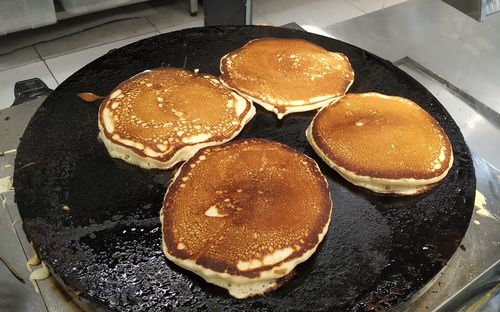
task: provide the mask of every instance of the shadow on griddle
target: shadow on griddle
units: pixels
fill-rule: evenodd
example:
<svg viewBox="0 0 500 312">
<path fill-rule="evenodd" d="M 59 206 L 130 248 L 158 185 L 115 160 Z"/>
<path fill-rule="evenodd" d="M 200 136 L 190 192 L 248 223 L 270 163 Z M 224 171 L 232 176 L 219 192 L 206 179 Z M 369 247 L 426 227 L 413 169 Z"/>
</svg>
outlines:
<svg viewBox="0 0 500 312">
<path fill-rule="evenodd" d="M 196 274 L 179 266 L 165 258 L 165 261 L 170 270 L 173 272 L 183 275 L 188 278 L 191 283 L 196 287 L 201 289 L 202 291 L 207 293 L 211 296 L 218 297 L 232 298 L 226 289 L 219 287 L 204 280 L 203 278 Z"/>
<path fill-rule="evenodd" d="M 367 200 L 377 209 L 382 212 L 386 210 L 393 209 L 400 209 L 413 206 L 416 203 L 420 202 L 424 198 L 428 196 L 433 192 L 434 188 L 426 192 L 420 194 L 412 195 L 383 194 L 377 193 L 363 188 L 358 186 L 353 185 L 354 192 Z"/>
<path fill-rule="evenodd" d="M 434 193 L 444 181 L 441 182 L 434 185 L 428 190 L 420 194 L 410 195 L 385 194 L 377 193 L 362 187 L 355 185 L 348 181 L 333 169 L 326 164 L 320 157 L 316 155 L 310 146 L 304 153 L 313 158 L 318 164 L 322 173 L 327 177 L 332 195 L 333 193 L 333 187 L 332 183 L 336 183 L 343 189 L 347 190 L 356 197 L 360 197 L 370 202 L 374 207 L 382 212 L 389 209 L 395 209 L 409 207 Z"/>
<path fill-rule="evenodd" d="M 284 116 L 280 121 L 277 117 L 275 113 L 268 111 L 256 104 L 256 115 L 243 129 L 236 139 L 261 138 L 276 141 L 303 152 L 310 146 L 305 136 L 305 131 L 317 111 L 298 113 Z"/>
<path fill-rule="evenodd" d="M 324 241 L 318 246 L 318 250 L 306 261 L 300 264 L 291 272 L 278 281 L 279 287 L 276 289 L 268 292 L 261 296 L 257 296 L 245 299 L 245 301 L 250 301 L 254 300 L 258 301 L 270 298 L 280 299 L 287 296 L 298 287 L 304 285 L 306 280 L 314 276 L 312 273 L 315 268 L 319 252 L 324 244 Z M 239 299 L 233 298 L 226 289 L 217 286 L 207 282 L 203 278 L 198 275 L 175 264 L 165 258 L 166 263 L 170 270 L 176 273 L 181 274 L 188 278 L 194 285 L 211 296 L 218 297 L 223 297 L 237 301 L 242 301 Z"/>
<path fill-rule="evenodd" d="M 279 281 L 280 286 L 275 290 L 268 293 L 267 296 L 272 296 L 278 298 L 283 298 L 298 287 L 300 287 L 306 284 L 307 279 L 314 278 L 314 270 L 317 269 L 318 261 L 318 256 L 325 243 L 324 239 L 318 246 L 317 251 L 306 261 L 296 266 L 289 274 L 282 277 Z"/>
<path fill-rule="evenodd" d="M 175 173 L 182 163 L 177 164 L 172 168 L 167 170 L 155 169 L 145 169 L 135 165 L 127 163 L 123 160 L 115 158 L 111 158 L 111 155 L 110 157 L 117 168 L 126 172 L 131 176 L 138 179 L 144 179 L 152 180 L 162 185 L 168 186 Z"/>
</svg>

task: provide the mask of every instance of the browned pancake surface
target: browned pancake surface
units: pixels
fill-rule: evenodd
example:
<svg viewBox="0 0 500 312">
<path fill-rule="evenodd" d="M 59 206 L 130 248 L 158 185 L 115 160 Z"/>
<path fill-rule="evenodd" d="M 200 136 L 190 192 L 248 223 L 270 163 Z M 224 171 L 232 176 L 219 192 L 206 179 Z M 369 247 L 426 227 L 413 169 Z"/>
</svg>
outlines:
<svg viewBox="0 0 500 312">
<path fill-rule="evenodd" d="M 250 139 L 201 150 L 181 168 L 178 176 L 170 186 L 165 198 L 163 209 L 163 220 L 164 242 L 169 253 L 178 258 L 194 260 L 198 264 L 218 272 L 255 277 L 262 271 L 268 270 L 274 266 L 264 266 L 250 270 L 242 271 L 237 268 L 238 261 L 248 261 L 258 259 L 277 250 L 289 247 L 294 249 L 293 254 L 275 265 L 299 256 L 318 245 L 318 236 L 324 229 L 329 220 L 332 205 L 327 183 L 313 160 L 298 152 L 279 143 L 257 139 Z M 219 217 L 206 216 L 214 212 L 214 206 Z"/>
<path fill-rule="evenodd" d="M 225 141 L 243 126 L 243 121 L 251 108 L 251 104 L 246 100 L 243 108 L 236 108 L 235 93 L 222 86 L 214 76 L 197 74 L 177 68 L 159 68 L 139 74 L 117 86 L 103 102 L 100 107 L 99 116 L 101 125 L 105 124 L 103 112 L 107 109 L 111 114 L 114 125 L 114 132 L 104 131 L 105 136 L 114 143 L 133 149 L 136 154 L 153 157 L 161 161 L 170 159 L 180 148 L 202 142 Z M 122 140 L 129 140 L 134 142 L 133 146 L 124 144 Z M 159 157 L 154 155 L 160 153 Z"/>
<path fill-rule="evenodd" d="M 279 108 L 289 106 L 289 101 L 304 101 L 304 104 L 311 104 L 310 99 L 327 96 L 332 97 L 343 95 L 347 90 L 354 78 L 354 73 L 347 58 L 342 53 L 333 53 L 305 40 L 293 39 L 264 38 L 251 41 L 241 48 L 226 55 L 221 61 L 221 80 L 229 86 L 262 102 L 270 104 Z"/>
<path fill-rule="evenodd" d="M 312 133 L 314 140 L 323 153 L 336 164 L 359 175 L 381 178 L 394 179 L 408 178 L 427 179 L 439 176 L 447 170 L 451 155 L 451 145 L 447 136 L 436 120 L 415 103 L 403 98 L 385 96 L 375 93 L 365 94 L 348 94 L 335 103 L 321 110 L 314 119 Z M 436 160 L 441 160 L 438 166 Z M 444 146 L 444 155 L 441 151 Z"/>
</svg>

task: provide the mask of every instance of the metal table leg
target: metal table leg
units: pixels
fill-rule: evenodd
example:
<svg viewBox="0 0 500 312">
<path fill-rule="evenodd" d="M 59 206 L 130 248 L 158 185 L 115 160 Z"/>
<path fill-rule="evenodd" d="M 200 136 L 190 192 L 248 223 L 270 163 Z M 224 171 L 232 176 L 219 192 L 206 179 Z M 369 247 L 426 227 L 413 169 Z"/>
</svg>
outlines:
<svg viewBox="0 0 500 312">
<path fill-rule="evenodd" d="M 198 0 L 190 0 L 190 15 L 192 16 L 196 16 L 198 12 Z"/>
</svg>

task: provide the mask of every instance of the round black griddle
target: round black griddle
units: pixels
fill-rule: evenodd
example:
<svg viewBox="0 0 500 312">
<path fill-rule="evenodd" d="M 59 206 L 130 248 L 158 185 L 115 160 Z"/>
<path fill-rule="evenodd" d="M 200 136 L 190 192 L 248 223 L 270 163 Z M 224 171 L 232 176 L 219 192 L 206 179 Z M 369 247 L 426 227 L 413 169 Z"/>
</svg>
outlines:
<svg viewBox="0 0 500 312">
<path fill-rule="evenodd" d="M 74 294 L 79 294 L 79 303 L 116 311 L 192 311 L 196 310 L 219 311 L 359 311 L 393 307 L 407 299 L 435 276 L 455 251 L 467 228 L 472 211 L 475 191 L 475 176 L 470 153 L 456 124 L 438 101 L 420 84 L 390 63 L 363 50 L 336 40 L 300 31 L 279 28 L 238 26 L 188 29 L 145 39 L 108 53 L 80 70 L 63 83 L 50 95 L 31 120 L 18 149 L 14 181 L 16 199 L 27 235 L 57 278 Z M 423 195 L 408 197 L 382 196 L 349 184 L 319 159 L 308 144 L 303 134 L 315 112 L 288 115 L 281 122 L 271 113 L 257 107 L 257 114 L 237 138 L 259 137 L 279 141 L 301 151 L 315 159 L 328 179 L 334 203 L 332 221 L 327 235 L 315 254 L 306 262 L 298 266 L 289 281 L 277 290 L 260 297 L 244 300 L 233 299 L 222 289 L 207 283 L 197 276 L 167 261 L 162 252 L 159 212 L 172 171 L 144 170 L 109 157 L 105 148 L 97 139 L 97 111 L 99 102 L 85 103 L 76 94 L 85 91 L 105 96 L 120 82 L 144 70 L 164 66 L 174 66 L 219 75 L 219 58 L 252 39 L 267 36 L 289 38 L 303 38 L 332 51 L 341 51 L 349 57 L 357 77 L 349 92 L 375 91 L 408 98 L 418 103 L 439 121 L 452 142 L 455 158 L 454 165 L 443 183 Z"/>
</svg>

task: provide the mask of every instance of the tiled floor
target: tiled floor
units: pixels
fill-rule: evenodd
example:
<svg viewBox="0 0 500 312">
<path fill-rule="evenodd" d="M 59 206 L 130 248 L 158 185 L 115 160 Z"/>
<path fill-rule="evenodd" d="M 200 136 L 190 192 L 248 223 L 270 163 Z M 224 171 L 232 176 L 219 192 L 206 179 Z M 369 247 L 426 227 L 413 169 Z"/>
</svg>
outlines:
<svg viewBox="0 0 500 312">
<path fill-rule="evenodd" d="M 129 38 L 145 34 L 154 32 L 158 33 L 157 29 L 145 18 L 134 18 L 113 23 L 105 24 L 101 26 L 67 36 L 61 38 L 53 41 L 44 42 L 34 45 L 42 60 L 51 59 L 61 55 L 67 54 L 84 49 L 96 47 L 105 44 L 118 41 L 124 38 Z"/>
<path fill-rule="evenodd" d="M 143 34 L 138 36 L 134 36 L 129 38 L 100 45 L 82 50 L 77 51 L 55 57 L 45 59 L 45 63 L 59 85 L 62 82 L 77 70 L 87 64 L 111 50 L 145 38 L 159 34 L 155 29 L 154 31 Z"/>
<path fill-rule="evenodd" d="M 109 51 L 143 38 L 180 29 L 203 26 L 203 9 L 200 5 L 200 11 L 196 17 L 191 17 L 188 12 L 188 0 L 163 0 L 143 3 L 96 14 L 65 20 L 55 25 L 0 37 L 0 109 L 9 107 L 14 99 L 13 86 L 16 81 L 37 77 L 41 78 L 49 87 L 54 88 L 81 67 Z M 323 30 L 329 26 L 349 19 L 405 1 L 405 0 L 315 0 L 308 1 L 295 0 L 254 0 L 253 24 L 262 24 L 281 25 L 294 21 L 310 31 L 325 34 Z"/>
</svg>

